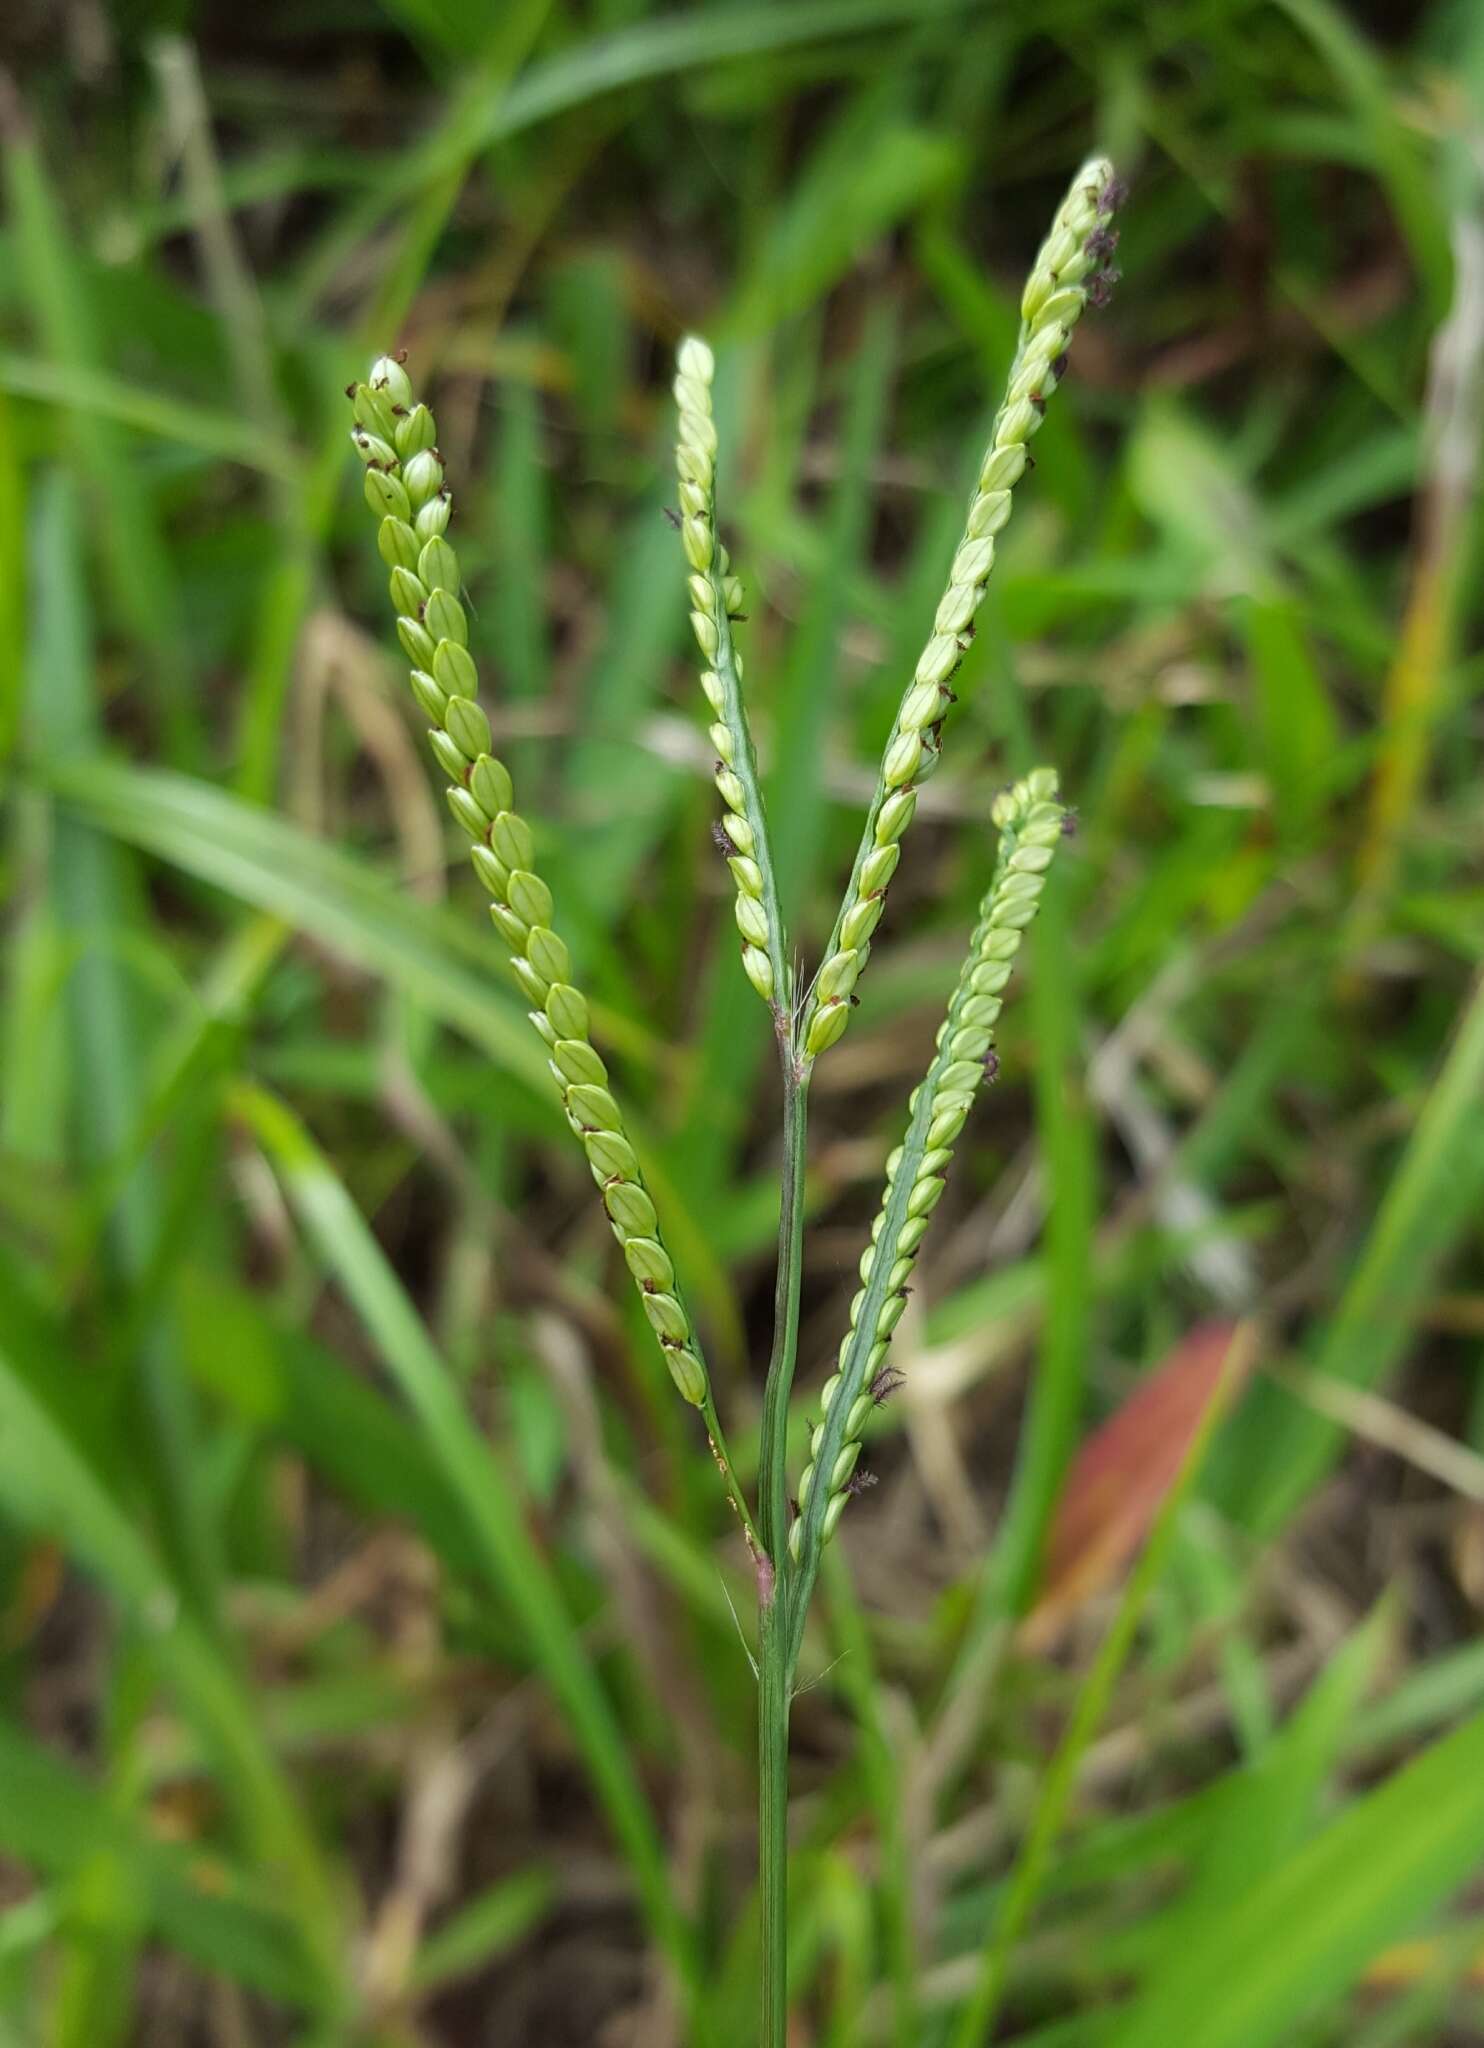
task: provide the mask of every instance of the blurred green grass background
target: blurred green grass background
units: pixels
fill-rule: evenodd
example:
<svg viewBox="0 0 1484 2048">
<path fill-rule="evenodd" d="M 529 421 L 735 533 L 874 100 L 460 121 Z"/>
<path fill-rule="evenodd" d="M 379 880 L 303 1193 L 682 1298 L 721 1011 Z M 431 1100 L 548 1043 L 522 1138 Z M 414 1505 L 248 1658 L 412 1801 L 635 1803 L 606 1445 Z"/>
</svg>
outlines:
<svg viewBox="0 0 1484 2048">
<path fill-rule="evenodd" d="M 1007 540 L 855 1027 L 817 1080 L 801 1415 L 843 1328 L 861 1234 L 973 915 L 995 789 L 1034 760 L 1054 761 L 1081 821 L 897 1342 L 909 1383 L 869 1448 L 877 1481 L 832 1552 L 795 1727 L 793 1939 L 799 2044 L 1365 2048 L 1484 2042 L 1484 1240 L 1484 829 L 1477 484 L 1484 382 L 1484 13 L 1470 3 L 758 0 L 656 9 L 644 0 L 261 0 L 257 8 L 16 0 L 0 28 L 0 760 L 6 909 L 0 1131 L 0 2043 L 743 2045 L 756 2025 L 748 1584 L 734 1529 L 629 1293 L 444 818 L 389 644 L 340 392 L 395 341 L 436 403 L 492 703 L 748 1463 L 754 1460 L 776 1209 L 777 1104 L 764 1014 L 739 977 L 668 503 L 672 347 L 693 326 L 718 349 L 724 532 L 750 592 L 744 640 L 789 916 L 810 945 L 825 936 L 893 704 L 927 625 L 1013 338 L 1022 271 L 1077 161 L 1105 147 L 1130 181 L 1114 303 L 1086 322 Z M 1254 1366 L 1191 1491 L 1171 1497 L 1130 1595 L 1119 1589 L 1189 1438 L 1180 1392 L 1228 1347 Z"/>
</svg>

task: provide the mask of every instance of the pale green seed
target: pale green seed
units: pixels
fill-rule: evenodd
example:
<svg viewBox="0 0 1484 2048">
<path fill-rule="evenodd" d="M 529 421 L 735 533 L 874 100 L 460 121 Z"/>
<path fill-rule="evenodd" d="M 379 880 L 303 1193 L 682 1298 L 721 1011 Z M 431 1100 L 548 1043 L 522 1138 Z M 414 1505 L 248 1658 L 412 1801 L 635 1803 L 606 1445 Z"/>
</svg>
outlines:
<svg viewBox="0 0 1484 2048">
<path fill-rule="evenodd" d="M 396 423 L 395 436 L 398 455 L 405 459 L 433 446 L 436 440 L 436 430 L 431 412 L 425 403 L 418 402 Z"/>
<path fill-rule="evenodd" d="M 573 1083 L 589 1083 L 602 1086 L 607 1082 L 607 1071 L 601 1058 L 593 1047 L 584 1039 L 559 1038 L 553 1048 L 555 1061 L 567 1081 Z M 548 1018 L 550 998 L 549 992 L 547 1002 Z"/>
<path fill-rule="evenodd" d="M 410 674 L 410 684 L 422 710 L 440 726 L 448 699 L 447 694 L 429 673 L 416 667 Z"/>
<path fill-rule="evenodd" d="M 592 1130 L 613 1132 L 622 1131 L 622 1118 L 612 1096 L 604 1087 L 583 1084 L 572 1087 L 568 1099 L 570 1109 Z"/>
<path fill-rule="evenodd" d="M 841 940 L 844 947 L 853 949 L 859 947 L 874 931 L 883 913 L 884 905 L 880 896 L 873 894 L 856 903 L 841 924 Z"/>
<path fill-rule="evenodd" d="M 566 982 L 570 979 L 571 963 L 567 947 L 557 934 L 546 926 L 534 925 L 527 940 L 526 953 L 533 967 L 543 979 L 543 1007 L 545 990 L 554 982 Z M 512 874 L 512 889 L 515 878 Z"/>
<path fill-rule="evenodd" d="M 707 1384 L 704 1370 L 696 1356 L 683 1346 L 665 1346 L 665 1353 L 668 1366 L 673 1382 L 684 1400 L 693 1407 L 700 1408 L 705 1404 Z"/>
<path fill-rule="evenodd" d="M 886 797 L 878 813 L 874 834 L 878 846 L 885 846 L 900 839 L 912 819 L 916 804 L 916 794 L 910 790 L 900 790 Z"/>
<path fill-rule="evenodd" d="M 386 395 L 363 381 L 354 387 L 352 402 L 354 416 L 359 424 L 387 441 L 395 438 L 395 418 Z"/>
<path fill-rule="evenodd" d="M 820 971 L 817 986 L 819 1002 L 827 1002 L 836 997 L 849 995 L 860 972 L 859 955 L 854 948 L 839 951 L 827 961 Z"/>
<path fill-rule="evenodd" d="M 490 916 L 498 931 L 515 953 L 522 953 L 529 934 L 529 927 L 521 920 L 502 902 L 495 902 L 490 905 Z M 539 1000 L 544 1001 L 544 991 Z"/>
<path fill-rule="evenodd" d="M 510 776 L 501 762 L 486 753 L 475 760 L 469 776 L 469 787 L 476 800 L 492 820 L 508 810 L 513 794 Z"/>
<path fill-rule="evenodd" d="M 432 448 L 426 448 L 413 455 L 403 464 L 402 475 L 408 500 L 413 508 L 420 508 L 439 492 L 443 483 L 443 468 Z"/>
<path fill-rule="evenodd" d="M 876 1325 L 877 1340 L 883 1342 L 891 1336 L 905 1311 L 907 1305 L 905 1296 L 901 1293 L 887 1298 L 878 1314 Z"/>
<path fill-rule="evenodd" d="M 849 1017 L 848 1005 L 842 1001 L 825 1005 L 816 1011 L 809 1027 L 806 1043 L 807 1054 L 815 1058 L 835 1044 L 847 1028 Z"/>
<path fill-rule="evenodd" d="M 586 1149 L 591 1163 L 604 1179 L 616 1176 L 629 1180 L 637 1180 L 639 1171 L 637 1158 L 628 1142 L 617 1129 L 594 1129 L 586 1139 Z"/>
<path fill-rule="evenodd" d="M 422 547 L 417 560 L 417 573 L 428 589 L 440 588 L 457 592 L 460 580 L 459 565 L 453 549 L 442 537 L 435 536 Z"/>
<path fill-rule="evenodd" d="M 467 646 L 468 633 L 466 616 L 460 602 L 445 589 L 434 589 L 428 598 L 424 618 L 426 625 L 436 640 L 451 642 L 461 647 Z"/>
<path fill-rule="evenodd" d="M 641 1292 L 640 1300 L 646 1316 L 655 1332 L 662 1340 L 667 1338 L 677 1343 L 684 1343 L 690 1332 L 688 1320 L 679 1302 L 673 1295 L 662 1292 Z"/>
<path fill-rule="evenodd" d="M 899 843 L 878 844 L 863 862 L 860 873 L 860 885 L 863 896 L 869 896 L 887 887 L 900 861 L 901 849 Z"/>
<path fill-rule="evenodd" d="M 529 824 L 518 814 L 508 810 L 496 814 L 491 826 L 489 842 L 493 850 L 510 870 L 529 869 L 534 858 L 534 841 Z"/>
<path fill-rule="evenodd" d="M 587 1002 L 577 989 L 568 984 L 557 982 L 550 989 L 546 1004 L 546 1013 L 560 1036 L 570 1040 L 586 1040 L 589 1030 L 589 1015 Z"/>
<path fill-rule="evenodd" d="M 411 403 L 413 396 L 411 383 L 402 364 L 392 355 L 381 355 L 372 365 L 368 380 L 374 389 L 384 393 L 389 405 L 405 407 Z"/>
<path fill-rule="evenodd" d="M 899 790 L 911 782 L 919 767 L 922 757 L 922 741 L 917 731 L 903 731 L 888 749 L 882 768 L 882 779 L 888 789 Z"/>
<path fill-rule="evenodd" d="M 845 1445 L 840 1451 L 830 1476 L 830 1488 L 832 1493 L 844 1487 L 852 1475 L 860 1457 L 862 1444 L 857 1440 Z"/>
<path fill-rule="evenodd" d="M 523 991 L 531 1001 L 539 1005 L 544 1004 L 546 990 L 549 985 L 545 978 L 538 973 L 529 959 L 522 955 L 516 955 L 510 962 L 512 971 Z"/>
<path fill-rule="evenodd" d="M 488 830 L 488 821 L 478 805 L 466 789 L 457 785 L 446 792 L 450 810 L 458 823 L 474 840 L 482 839 Z"/>
<path fill-rule="evenodd" d="M 378 470 L 367 470 L 363 487 L 366 500 L 373 512 L 406 521 L 411 515 L 411 507 L 407 493 L 398 477 Z"/>
<path fill-rule="evenodd" d="M 417 569 L 418 551 L 416 537 L 411 526 L 401 519 L 389 516 L 383 519 L 378 530 L 378 549 L 388 568 Z"/>
<path fill-rule="evenodd" d="M 766 953 L 758 946 L 744 943 L 742 950 L 742 965 L 747 978 L 764 1001 L 772 1001 L 775 991 L 775 980 L 771 961 Z"/>
<path fill-rule="evenodd" d="M 425 601 L 427 593 L 420 579 L 411 571 L 399 566 L 392 569 L 389 581 L 390 596 L 395 607 L 400 612 L 416 616 Z"/>
<path fill-rule="evenodd" d="M 516 868 L 511 871 L 507 892 L 507 899 L 512 910 L 530 926 L 548 925 L 553 912 L 553 902 L 550 890 L 540 877 L 524 869 Z"/>
<path fill-rule="evenodd" d="M 420 542 L 442 535 L 447 528 L 451 512 L 451 496 L 446 488 L 435 497 L 431 499 L 418 510 L 414 523 L 417 536 Z"/>
<path fill-rule="evenodd" d="M 623 1247 L 625 1261 L 635 1280 L 641 1284 L 646 1283 L 662 1291 L 674 1289 L 674 1268 L 659 1240 L 639 1235 L 630 1235 Z"/>
<path fill-rule="evenodd" d="M 652 1201 L 641 1186 L 629 1181 L 615 1181 L 604 1189 L 604 1202 L 612 1219 L 628 1237 L 653 1238 L 657 1230 L 657 1217 Z M 674 1333 L 683 1336 L 684 1329 Z"/>
<path fill-rule="evenodd" d="M 509 872 L 486 844 L 476 843 L 471 849 L 472 863 L 480 880 L 497 900 L 504 901 L 509 881 Z"/>
<path fill-rule="evenodd" d="M 413 617 L 399 616 L 395 624 L 399 640 L 410 661 L 420 669 L 434 666 L 434 642 L 420 621 Z"/>
<path fill-rule="evenodd" d="M 430 729 L 428 736 L 431 748 L 439 764 L 450 777 L 461 782 L 468 764 L 465 757 L 456 744 L 445 732 L 437 729 Z"/>
<path fill-rule="evenodd" d="M 444 719 L 445 729 L 467 760 L 471 761 L 488 752 L 491 742 L 489 721 L 477 703 L 469 698 L 455 696 L 450 698 Z"/>
<path fill-rule="evenodd" d="M 478 691 L 477 667 L 467 648 L 455 641 L 445 638 L 437 642 L 424 666 L 429 664 L 437 681 L 449 694 L 475 698 Z M 425 635 L 431 647 L 431 636 Z"/>
</svg>

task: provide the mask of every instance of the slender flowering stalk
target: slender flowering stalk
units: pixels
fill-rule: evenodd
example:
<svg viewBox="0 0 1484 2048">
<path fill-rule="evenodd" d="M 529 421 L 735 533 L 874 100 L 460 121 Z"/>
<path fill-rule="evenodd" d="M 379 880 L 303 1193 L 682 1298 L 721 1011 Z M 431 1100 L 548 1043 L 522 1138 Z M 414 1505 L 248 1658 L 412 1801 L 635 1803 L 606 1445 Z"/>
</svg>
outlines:
<svg viewBox="0 0 1484 2048">
<path fill-rule="evenodd" d="M 679 349 L 674 389 L 679 415 L 677 462 L 682 544 L 688 564 L 692 627 L 705 664 L 700 681 L 714 718 L 709 734 L 716 752 L 715 781 L 725 807 L 719 836 L 736 885 L 735 917 L 742 939 L 742 965 L 755 990 L 780 1013 L 789 1009 L 789 982 L 784 938 L 753 744 L 742 695 L 743 662 L 732 641 L 731 622 L 741 613 L 742 591 L 716 530 L 715 487 L 717 436 L 710 400 L 715 361 L 707 344 L 692 336 Z"/>
<path fill-rule="evenodd" d="M 823 1546 L 833 1534 L 854 1486 L 865 1424 L 873 1410 L 901 1381 L 886 1364 L 893 1333 L 906 1305 L 908 1285 L 922 1239 L 945 1184 L 946 1170 L 978 1087 L 995 1066 L 994 1035 L 1007 983 L 1026 928 L 1032 922 L 1065 822 L 1054 772 L 1043 767 L 997 798 L 992 815 L 1000 836 L 994 872 L 924 1080 L 910 1101 L 910 1122 L 904 1141 L 888 1158 L 883 1203 L 860 1263 L 861 1288 L 852 1301 L 849 1330 L 840 1347 L 838 1367 L 821 1392 L 822 1419 L 812 1432 L 810 1461 L 802 1476 L 789 1546 L 797 1571 L 792 1590 L 793 1656 L 797 1655 L 805 1611 Z"/>
<path fill-rule="evenodd" d="M 1068 342 L 1085 306 L 1107 296 L 1118 192 L 1108 163 L 1094 158 L 1074 179 L 1025 287 L 1019 343 L 933 630 L 894 721 L 847 890 L 822 964 L 802 1002 L 790 969 L 733 629 L 742 594 L 717 530 L 713 357 L 703 341 L 686 339 L 677 358 L 679 521 L 724 815 L 718 831 L 734 881 L 744 973 L 773 1012 L 784 1080 L 784 1138 L 773 1346 L 763 1400 L 756 1523 L 731 1467 L 693 1325 L 591 1030 L 507 770 L 492 754 L 448 532 L 450 502 L 431 413 L 416 401 L 400 359 L 381 358 L 367 383 L 351 387 L 355 433 L 416 699 L 433 724 L 428 739 L 451 784 L 447 794 L 541 1036 L 568 1121 L 584 1148 L 617 1239 L 680 1393 L 704 1415 L 716 1459 L 756 1562 L 762 2048 L 787 2048 L 788 1719 L 805 1623 L 824 1548 L 863 1477 L 858 1469 L 868 1417 L 902 1380 L 887 1361 L 921 1243 L 978 1086 L 995 1071 L 995 1029 L 1021 937 L 1032 920 L 1065 823 L 1054 772 L 1040 768 L 997 798 L 991 815 L 999 836 L 993 873 L 925 1078 L 910 1100 L 907 1133 L 887 1162 L 885 1188 L 835 1369 L 824 1387 L 789 1527 L 787 1433 L 799 1321 L 807 1102 L 814 1060 L 843 1033 L 922 782 L 937 764 L 953 674 L 965 652 L 1031 439 L 1066 366 Z"/>
<path fill-rule="evenodd" d="M 955 698 L 949 684 L 973 636 L 974 620 L 995 560 L 995 540 L 1010 518 L 1013 489 L 1029 464 L 1027 445 L 1041 424 L 1047 401 L 1064 374 L 1071 335 L 1086 305 L 1105 296 L 1109 278 L 1106 266 L 1117 238 L 1107 222 L 1120 195 L 1110 162 L 1095 157 L 1078 171 L 1038 255 L 1023 294 L 1020 334 L 1007 385 L 932 630 L 891 729 L 848 888 L 803 1016 L 801 1035 L 806 1059 L 811 1061 L 839 1039 L 848 1025 L 852 992 L 869 956 L 870 946 L 916 805 L 916 791 L 939 764 L 943 721 Z"/>
<path fill-rule="evenodd" d="M 492 752 L 490 722 L 476 700 L 479 676 L 469 646 L 457 556 L 446 537 L 452 504 L 431 411 L 416 399 L 401 360 L 384 356 L 374 364 L 368 381 L 350 388 L 356 423 L 351 438 L 365 466 L 364 496 L 380 518 L 378 548 L 387 566 L 399 640 L 411 663 L 412 693 L 431 722 L 428 743 L 449 780 L 448 806 L 468 838 L 474 871 L 491 896 L 490 918 L 510 949 L 512 972 L 533 1007 L 529 1019 L 548 1047 L 548 1062 L 568 1123 L 582 1145 L 610 1222 L 678 1392 L 704 1415 L 714 1454 L 751 1543 L 756 1533 L 731 1467 L 697 1337 L 603 1061 L 591 1042 L 588 1003 L 572 982 L 569 950 L 554 928 L 552 893 L 536 872 L 532 828 L 515 809 L 511 776 Z"/>
</svg>

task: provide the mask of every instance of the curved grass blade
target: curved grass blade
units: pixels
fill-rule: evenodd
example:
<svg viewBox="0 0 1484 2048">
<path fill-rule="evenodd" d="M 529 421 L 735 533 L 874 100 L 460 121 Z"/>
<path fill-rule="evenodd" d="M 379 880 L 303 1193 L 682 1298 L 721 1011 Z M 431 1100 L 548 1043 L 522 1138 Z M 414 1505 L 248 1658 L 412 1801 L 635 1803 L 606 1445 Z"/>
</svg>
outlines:
<svg viewBox="0 0 1484 2048">
<path fill-rule="evenodd" d="M 519 1489 L 496 1447 L 480 1435 L 466 1412 L 460 1393 L 369 1228 L 303 1127 L 284 1104 L 260 1088 L 244 1085 L 233 1092 L 234 1107 L 264 1148 L 318 1251 L 350 1299 L 415 1417 L 477 1544 L 482 1568 L 526 1631 L 534 1659 L 561 1704 L 618 1840 L 629 1860 L 647 1921 L 688 1994 L 697 1983 L 693 1937 L 670 1884 L 662 1846 L 609 1701 L 580 1648 L 555 1579 L 521 1517 Z"/>
</svg>

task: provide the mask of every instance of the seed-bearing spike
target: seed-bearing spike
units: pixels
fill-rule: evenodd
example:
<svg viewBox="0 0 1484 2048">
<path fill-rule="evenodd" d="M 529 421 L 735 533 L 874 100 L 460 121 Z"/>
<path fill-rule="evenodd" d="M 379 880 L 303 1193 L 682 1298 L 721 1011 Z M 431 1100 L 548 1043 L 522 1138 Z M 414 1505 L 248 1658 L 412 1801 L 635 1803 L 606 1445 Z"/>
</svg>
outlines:
<svg viewBox="0 0 1484 2048">
<path fill-rule="evenodd" d="M 789 1532 L 790 1551 L 798 1568 L 794 1594 L 796 1618 L 805 1611 L 821 1551 L 850 1496 L 864 1427 L 872 1408 L 894 1393 L 902 1378 L 884 1363 L 893 1332 L 905 1311 L 916 1253 L 945 1184 L 944 1175 L 975 1090 L 986 1077 L 999 998 L 980 992 L 986 975 L 1002 988 L 1012 969 L 1005 951 L 1006 920 L 1036 901 L 1019 893 L 1025 882 L 1043 883 L 1044 871 L 1015 865 L 1025 843 L 1059 845 L 1061 808 L 1055 801 L 1055 777 L 1041 769 L 1000 796 L 994 810 L 1000 836 L 995 865 L 927 1075 L 913 1094 L 908 1132 L 887 1158 L 883 1202 L 860 1267 L 863 1284 L 851 1303 L 850 1326 L 822 1400 L 822 1421 L 812 1436 L 810 1463 L 799 1492 L 800 1516 Z M 812 1030 L 828 1029 L 838 1009 L 826 1002 L 815 1011 Z"/>
<path fill-rule="evenodd" d="M 534 835 L 515 809 L 510 773 L 493 755 L 490 722 L 477 701 L 478 677 L 470 652 L 457 555 L 444 537 L 451 508 L 433 415 L 415 396 L 400 359 L 384 355 L 373 366 L 367 384 L 350 387 L 367 501 L 379 518 L 378 551 L 390 571 L 399 638 L 412 666 L 411 687 L 421 709 L 434 722 L 429 744 L 450 778 L 449 807 L 470 838 L 474 871 L 491 898 L 490 917 L 511 951 L 512 971 L 534 1006 L 531 1021 L 549 1051 L 549 1066 L 568 1122 L 582 1143 L 608 1215 L 676 1387 L 687 1402 L 701 1410 L 725 1483 L 754 1549 L 757 1534 L 729 1461 L 696 1335 L 659 1232 L 658 1221 L 600 1056 L 590 1042 L 588 1005 L 571 981 L 568 949 L 552 927 L 552 892 L 534 869 Z M 686 376 L 710 375 L 709 351 L 689 353 Z M 753 863 L 740 861 L 739 890 L 752 881 Z"/>
<path fill-rule="evenodd" d="M 873 871 L 872 863 L 883 847 L 896 847 L 912 818 L 916 790 L 939 764 L 941 725 L 954 699 L 950 681 L 973 634 L 974 620 L 995 560 L 994 539 L 1008 520 L 1013 489 L 1028 465 L 1027 445 L 1041 425 L 1047 396 L 1058 384 L 1072 333 L 1105 270 L 1112 246 L 1107 220 L 1118 195 L 1112 165 L 1096 157 L 1083 165 L 1068 189 L 1026 285 L 1018 343 L 944 595 L 884 747 L 877 789 L 870 805 L 851 877 L 825 955 L 827 962 L 837 953 L 863 900 L 883 893 L 891 876 Z M 816 981 L 804 1010 L 801 1036 L 810 1061 L 843 1036 L 849 1013 L 829 1014 L 830 992 Z"/>
<path fill-rule="evenodd" d="M 679 530 L 688 571 L 691 628 L 703 658 L 702 688 L 715 719 L 710 735 L 718 757 L 717 787 L 728 809 L 727 836 L 738 857 L 730 862 L 737 890 L 736 920 L 743 937 L 742 964 L 749 983 L 777 1011 L 788 1001 L 791 983 L 752 738 L 742 695 L 742 660 L 732 643 L 731 626 L 742 607 L 742 592 L 716 531 L 715 468 L 718 440 L 710 400 L 715 358 L 703 340 L 688 336 L 678 350 L 674 389 L 679 419 L 677 467 L 683 516 Z M 733 829 L 733 817 L 741 820 L 742 831 Z"/>
</svg>

